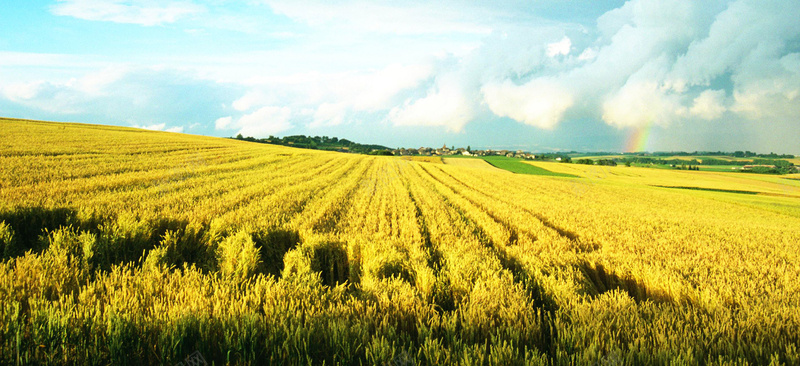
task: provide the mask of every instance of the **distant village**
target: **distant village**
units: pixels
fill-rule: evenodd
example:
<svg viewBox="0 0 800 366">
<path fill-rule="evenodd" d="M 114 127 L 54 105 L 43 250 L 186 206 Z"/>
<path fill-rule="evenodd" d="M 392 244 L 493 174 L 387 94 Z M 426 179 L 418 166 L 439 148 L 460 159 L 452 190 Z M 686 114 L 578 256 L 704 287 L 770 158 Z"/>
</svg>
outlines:
<svg viewBox="0 0 800 366">
<path fill-rule="evenodd" d="M 758 154 L 750 151 L 722 152 L 640 152 L 615 153 L 611 152 L 584 153 L 580 154 L 575 151 L 536 154 L 521 150 L 472 150 L 469 146 L 457 148 L 445 144 L 439 148 L 422 147 L 418 148 L 404 148 L 392 149 L 382 145 L 357 143 L 346 139 L 340 139 L 335 137 L 295 135 L 280 137 L 271 136 L 260 139 L 240 135 L 232 138 L 253 142 L 281 145 L 302 148 L 374 155 L 415 156 L 472 156 L 476 157 L 501 156 L 526 160 L 551 161 L 592 165 L 615 166 L 619 164 L 643 166 L 659 165 L 681 170 L 700 170 L 699 166 L 705 165 L 718 166 L 730 166 L 730 170 L 737 171 L 770 174 L 784 174 L 800 172 L 800 168 L 787 159 L 796 158 L 793 154 Z M 724 159 L 725 156 L 750 159 L 746 160 Z M 581 156 L 573 161 L 572 156 Z M 618 155 L 611 157 L 607 155 Z"/>
<path fill-rule="evenodd" d="M 423 155 L 421 156 L 451 156 L 455 155 L 474 156 L 502 156 L 518 158 L 529 160 L 537 159 L 536 155 L 520 150 L 513 151 L 509 150 L 493 150 L 489 149 L 485 150 L 473 150 L 469 147 L 465 148 L 455 148 L 444 145 L 440 148 L 421 147 L 417 149 L 397 149 L 391 150 L 392 154 L 396 156 Z M 555 158 L 559 160 L 561 158 Z"/>
</svg>

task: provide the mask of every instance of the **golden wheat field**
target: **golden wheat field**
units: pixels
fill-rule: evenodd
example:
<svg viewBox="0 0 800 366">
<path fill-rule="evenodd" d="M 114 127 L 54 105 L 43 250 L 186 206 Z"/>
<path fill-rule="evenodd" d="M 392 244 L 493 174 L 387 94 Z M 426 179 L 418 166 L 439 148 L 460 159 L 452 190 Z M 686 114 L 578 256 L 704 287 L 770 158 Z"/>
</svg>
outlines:
<svg viewBox="0 0 800 366">
<path fill-rule="evenodd" d="M 574 178 L 522 175 L 465 163 L 459 165 L 289 148 L 225 139 L 93 125 L 0 119 L 0 364 L 110 364 L 323 365 L 612 365 L 658 364 L 721 365 L 800 365 L 800 181 L 774 176 L 541 163 L 545 169 L 578 175 Z"/>
</svg>

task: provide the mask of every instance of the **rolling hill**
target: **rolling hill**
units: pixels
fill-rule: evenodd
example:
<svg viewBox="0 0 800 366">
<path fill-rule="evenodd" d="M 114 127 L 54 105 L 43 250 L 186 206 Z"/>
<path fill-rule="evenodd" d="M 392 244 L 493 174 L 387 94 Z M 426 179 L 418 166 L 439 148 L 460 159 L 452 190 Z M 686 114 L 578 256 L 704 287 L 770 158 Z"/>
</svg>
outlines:
<svg viewBox="0 0 800 366">
<path fill-rule="evenodd" d="M 483 365 L 536 364 L 798 364 L 800 336 L 800 181 L 771 176 L 538 163 L 534 165 L 564 176 L 523 175 L 492 168 L 310 150 L 235 140 L 105 126 L 2 119 L 0 154 L 0 364 L 172 364 L 202 360 L 208 364 L 479 364 Z"/>
</svg>

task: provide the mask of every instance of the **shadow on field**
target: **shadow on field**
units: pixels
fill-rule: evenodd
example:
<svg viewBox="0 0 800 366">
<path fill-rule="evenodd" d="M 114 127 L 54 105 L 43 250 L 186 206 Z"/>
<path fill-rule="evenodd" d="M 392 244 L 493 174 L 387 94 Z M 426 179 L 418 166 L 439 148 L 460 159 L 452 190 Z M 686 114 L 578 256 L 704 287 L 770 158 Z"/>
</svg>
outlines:
<svg viewBox="0 0 800 366">
<path fill-rule="evenodd" d="M 269 231 L 259 232 L 253 235 L 253 239 L 257 247 L 260 247 L 261 259 L 266 273 L 279 277 L 284 268 L 284 257 L 287 252 L 295 248 L 301 241 L 300 235 L 297 231 L 281 229 L 275 229 Z"/>
<path fill-rule="evenodd" d="M 583 273 L 585 278 L 590 286 L 588 290 L 590 295 L 597 296 L 612 290 L 621 290 L 625 292 L 638 303 L 648 300 L 659 303 L 674 302 L 670 295 L 662 290 L 649 288 L 640 280 L 631 276 L 620 276 L 605 267 L 601 264 L 594 264 L 584 261 L 577 265 L 578 269 Z"/>
<path fill-rule="evenodd" d="M 141 261 L 146 253 L 154 248 L 171 234 L 172 238 L 179 237 L 182 245 L 189 241 L 196 247 L 204 232 L 203 228 L 195 229 L 189 228 L 189 223 L 185 221 L 163 218 L 152 220 L 143 220 L 132 216 L 118 217 L 105 217 L 81 215 L 75 209 L 65 208 L 22 207 L 0 213 L 0 225 L 2 225 L 2 260 L 22 256 L 29 250 L 35 253 L 41 253 L 49 247 L 48 233 L 64 228 L 77 232 L 85 232 L 93 235 L 94 239 L 90 249 L 93 253 L 92 263 L 96 268 L 109 270 L 112 265 L 129 262 L 136 263 Z M 199 260 L 198 255 L 185 250 L 180 256 L 191 261 Z M 188 248 L 193 245 L 185 245 L 181 248 Z"/>
<path fill-rule="evenodd" d="M 76 211 L 66 208 L 24 207 L 0 213 L 0 222 L 4 222 L 10 230 L 8 236 L 0 249 L 3 259 L 13 258 L 22 255 L 29 250 L 40 252 L 46 248 L 45 243 L 39 239 L 45 231 L 54 230 L 66 226 L 74 226 L 81 227 L 85 226 L 76 219 Z"/>
<path fill-rule="evenodd" d="M 379 264 L 375 270 L 375 277 L 382 279 L 398 278 L 408 283 L 413 286 L 415 285 L 415 277 L 413 271 L 407 263 L 397 258 L 391 258 L 391 259 L 383 261 Z"/>
<path fill-rule="evenodd" d="M 47 250 L 50 243 L 47 234 L 63 228 L 76 233 L 87 233 L 91 235 L 91 244 L 86 249 L 92 253 L 89 265 L 94 269 L 109 270 L 114 265 L 129 263 L 139 268 L 147 263 L 154 265 L 179 268 L 186 264 L 195 265 L 206 272 L 216 270 L 218 265 L 217 247 L 228 233 L 210 229 L 208 224 L 168 218 L 144 218 L 131 214 L 125 214 L 103 217 L 82 214 L 70 208 L 22 207 L 0 212 L 0 259 L 4 260 L 21 256 L 28 252 L 41 253 Z M 264 265 L 257 271 L 279 277 L 284 265 L 284 255 L 301 242 L 299 232 L 277 228 L 270 228 L 248 233 L 260 255 L 260 262 Z M 334 272 L 338 271 L 338 262 L 330 259 L 341 255 L 327 255 L 325 248 L 320 248 L 314 263 L 321 267 L 336 267 Z M 335 276 L 332 282 L 338 282 L 339 278 Z"/>
<path fill-rule="evenodd" d="M 326 240 L 313 240 L 298 245 L 296 249 L 286 252 L 284 259 L 285 268 L 282 273 L 283 277 L 292 276 L 305 273 L 315 273 L 319 274 L 323 285 L 334 286 L 347 282 L 350 278 L 350 263 L 348 254 L 344 243 Z"/>
</svg>

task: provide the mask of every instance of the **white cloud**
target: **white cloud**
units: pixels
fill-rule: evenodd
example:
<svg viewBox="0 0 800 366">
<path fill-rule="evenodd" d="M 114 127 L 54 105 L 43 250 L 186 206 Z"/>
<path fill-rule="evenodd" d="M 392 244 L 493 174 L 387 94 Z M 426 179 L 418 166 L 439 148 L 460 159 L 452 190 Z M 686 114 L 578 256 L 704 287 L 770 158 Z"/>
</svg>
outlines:
<svg viewBox="0 0 800 366">
<path fill-rule="evenodd" d="M 219 130 L 226 129 L 233 123 L 233 120 L 231 116 L 226 116 L 228 117 L 224 117 L 218 118 L 215 122 L 215 129 Z"/>
<path fill-rule="evenodd" d="M 347 106 L 342 103 L 322 103 L 317 109 L 314 114 L 313 121 L 310 126 L 312 127 L 329 126 L 334 126 L 342 124 L 344 117 L 347 112 Z"/>
<path fill-rule="evenodd" d="M 30 100 L 42 92 L 40 91 L 48 85 L 44 82 L 33 82 L 29 83 L 19 83 L 7 85 L 3 87 L 2 91 L 5 97 L 13 101 L 20 102 L 18 101 Z"/>
<path fill-rule="evenodd" d="M 592 60 L 597 57 L 597 52 L 595 49 L 591 48 L 587 48 L 583 51 L 582 51 L 578 58 L 578 60 L 583 61 L 587 61 Z"/>
<path fill-rule="evenodd" d="M 251 113 L 242 116 L 234 121 L 233 117 L 224 117 L 217 119 L 215 125 L 218 130 L 238 130 L 236 133 L 246 136 L 261 137 L 266 137 L 289 129 L 293 127 L 290 120 L 292 114 L 291 109 L 287 107 L 265 106 Z"/>
<path fill-rule="evenodd" d="M 504 116 L 540 129 L 556 129 L 565 117 L 601 121 L 620 129 L 654 123 L 666 130 L 679 125 L 724 123 L 759 126 L 772 121 L 798 121 L 800 108 L 800 2 L 773 0 L 727 0 L 689 1 L 632 0 L 592 21 L 544 20 L 536 14 L 562 2 L 499 1 L 490 3 L 447 0 L 431 4 L 416 0 L 405 2 L 369 2 L 354 0 L 251 1 L 242 6 L 251 14 L 215 13 L 216 21 L 201 13 L 227 8 L 218 2 L 183 0 L 62 0 L 51 7 L 52 13 L 84 19 L 151 25 L 190 20 L 187 29 L 199 29 L 198 40 L 218 36 L 217 29 L 246 29 L 262 38 L 247 38 L 253 49 L 210 55 L 146 55 L 112 61 L 115 56 L 36 54 L 0 51 L 0 94 L 15 105 L 56 114 L 99 116 L 122 119 L 119 123 L 145 125 L 163 121 L 169 126 L 198 123 L 220 131 L 241 131 L 253 134 L 275 133 L 292 128 L 340 126 L 352 121 L 401 126 L 439 126 L 441 131 L 460 132 L 478 117 L 495 120 L 487 123 L 508 123 Z"/>
<path fill-rule="evenodd" d="M 389 113 L 389 119 L 394 125 L 403 126 L 442 126 L 452 132 L 460 132 L 466 124 L 473 119 L 475 112 L 474 107 L 475 101 L 465 94 L 461 86 L 453 82 L 444 81 L 435 88 L 430 90 L 425 97 L 411 101 L 407 101 L 405 105 L 393 108 Z"/>
<path fill-rule="evenodd" d="M 13 101 L 37 104 L 37 100 L 49 96 L 48 103 L 58 99 L 65 103 L 78 103 L 94 96 L 103 94 L 103 90 L 107 89 L 109 85 L 123 78 L 131 70 L 125 67 L 106 67 L 97 71 L 88 73 L 80 77 L 73 77 L 60 82 L 54 82 L 41 80 L 28 82 L 10 83 L 0 89 L 7 98 Z M 38 106 L 46 109 L 55 111 L 59 108 L 65 108 L 64 104 L 49 106 L 43 103 Z"/>
<path fill-rule="evenodd" d="M 305 1 L 270 5 L 278 12 L 320 29 L 352 29 L 406 35 L 457 32 L 460 25 L 481 24 L 494 28 L 495 33 L 485 39 L 480 46 L 465 53 L 438 55 L 427 64 L 398 64 L 372 70 L 309 74 L 304 78 L 281 84 L 282 90 L 292 90 L 292 109 L 312 109 L 312 126 L 336 125 L 347 122 L 350 116 L 361 111 L 386 112 L 387 120 L 397 126 L 441 126 L 456 133 L 486 111 L 542 129 L 555 129 L 566 115 L 598 119 L 618 128 L 655 124 L 666 127 L 685 121 L 717 120 L 730 111 L 730 117 L 757 118 L 756 112 L 775 107 L 787 116 L 794 112 L 788 103 L 800 92 L 798 84 L 778 62 L 785 52 L 763 52 L 756 58 L 753 53 L 762 44 L 786 44 L 774 40 L 798 40 L 799 26 L 793 20 L 799 6 L 779 6 L 778 2 L 768 2 L 763 6 L 751 0 L 695 2 L 686 0 L 667 3 L 654 0 L 633 0 L 599 17 L 596 29 L 572 28 L 567 24 L 546 23 L 534 25 L 522 23 L 498 25 L 498 8 L 486 14 L 492 20 L 477 20 L 466 12 L 450 13 L 439 6 L 422 16 L 415 4 L 368 4 L 346 1 L 335 6 Z M 279 105 L 283 97 L 270 93 L 255 93 L 235 102 L 234 107 L 243 111 L 263 105 Z M 444 20 L 437 30 L 414 26 L 432 14 Z M 778 70 L 769 75 L 756 72 L 767 67 Z M 746 64 L 748 59 L 754 59 L 752 70 Z M 394 14 L 392 19 L 384 19 L 385 14 Z M 781 30 L 769 30 L 773 23 Z"/>
<path fill-rule="evenodd" d="M 797 38 L 800 31 L 800 24 L 796 21 L 800 15 L 800 3 L 794 2 L 772 1 L 739 0 L 730 3 L 728 7 L 715 16 L 713 23 L 710 23 L 704 36 L 693 40 L 684 53 L 677 59 L 674 67 L 673 76 L 687 79 L 690 84 L 706 85 L 714 78 L 732 71 L 736 74 L 743 61 L 760 47 L 781 43 Z"/>
<path fill-rule="evenodd" d="M 492 112 L 501 117 L 508 117 L 532 126 L 544 129 L 553 129 L 561 120 L 566 110 L 573 105 L 573 96 L 563 88 L 550 80 L 542 79 L 535 79 L 523 85 L 516 85 L 509 81 L 501 83 L 491 83 L 484 86 L 482 90 L 486 103 Z"/>
<path fill-rule="evenodd" d="M 405 65 L 401 64 L 391 64 L 381 69 L 355 72 L 321 73 L 304 73 L 267 78 L 262 80 L 262 84 L 252 86 L 246 93 L 232 103 L 232 107 L 239 112 L 247 112 L 264 106 L 285 105 L 295 111 L 312 110 L 310 127 L 333 126 L 342 124 L 349 120 L 348 115 L 355 112 L 384 112 L 406 99 L 402 92 L 416 88 L 432 73 L 430 65 L 420 64 Z"/>
<path fill-rule="evenodd" d="M 627 84 L 603 103 L 603 120 L 610 125 L 618 127 L 635 127 L 652 124 L 667 126 L 678 116 L 686 114 L 686 109 L 682 107 L 677 97 L 661 87 L 655 82 L 633 82 Z"/>
<path fill-rule="evenodd" d="M 3 96 L 9 100 L 22 105 L 31 106 L 45 111 L 54 113 L 73 114 L 82 112 L 81 104 L 85 103 L 88 99 L 87 95 L 83 92 L 75 88 L 69 83 L 53 83 L 45 81 L 32 81 L 34 82 L 9 84 L 1 88 Z"/>
<path fill-rule="evenodd" d="M 96 21 L 106 21 L 120 23 L 138 24 L 145 26 L 153 26 L 168 23 L 173 23 L 182 18 L 203 12 L 205 8 L 187 1 L 177 2 L 168 2 L 149 0 L 59 0 L 59 2 L 51 7 L 52 14 L 73 17 L 80 19 Z"/>
<path fill-rule="evenodd" d="M 272 101 L 272 98 L 264 92 L 260 90 L 251 90 L 243 96 L 232 103 L 233 108 L 239 111 L 246 111 L 250 109 L 259 105 L 268 104 Z"/>
<path fill-rule="evenodd" d="M 571 40 L 565 36 L 561 41 L 553 43 L 548 44 L 546 54 L 550 57 L 555 57 L 561 55 L 569 55 L 572 44 Z"/>
<path fill-rule="evenodd" d="M 346 82 L 338 88 L 343 94 L 350 94 L 348 99 L 352 98 L 352 105 L 354 110 L 363 111 L 372 111 L 390 108 L 397 94 L 405 90 L 418 86 L 420 82 L 429 77 L 432 71 L 431 66 L 422 64 L 412 65 L 391 64 L 384 68 L 375 72 L 352 77 L 350 83 Z"/>
<path fill-rule="evenodd" d="M 791 117 L 796 121 L 800 114 L 800 98 L 798 98 L 796 92 L 787 94 L 778 93 L 768 85 L 752 85 L 748 88 L 743 90 L 736 90 L 733 95 L 734 102 L 730 110 L 748 118 L 754 120 L 758 120 L 766 122 L 765 119 L 775 117 Z"/>
<path fill-rule="evenodd" d="M 693 101 L 693 105 L 689 110 L 689 114 L 708 120 L 713 120 L 721 117 L 726 110 L 724 104 L 725 94 L 725 90 L 705 90 Z"/>
<path fill-rule="evenodd" d="M 770 50 L 765 47 L 760 47 L 755 50 L 741 63 L 740 72 L 732 76 L 736 86 L 733 93 L 734 101 L 731 110 L 754 120 L 763 120 L 767 118 L 792 119 L 796 122 L 800 116 L 800 53 L 792 53 L 779 58 L 774 50 Z"/>
<path fill-rule="evenodd" d="M 164 130 L 166 128 L 166 124 L 165 123 L 161 123 L 159 124 L 155 124 L 142 126 L 138 125 L 133 125 L 133 127 L 142 129 L 158 131 Z"/>
<path fill-rule="evenodd" d="M 632 0 L 620 8 L 608 12 L 598 19 L 598 39 L 581 50 L 577 60 L 583 62 L 571 64 L 569 56 L 560 63 L 565 69 L 552 71 L 542 67 L 545 63 L 528 66 L 534 77 L 549 77 L 562 85 L 570 85 L 584 117 L 600 117 L 609 125 L 622 128 L 652 123 L 667 127 L 677 121 L 718 120 L 728 111 L 734 112 L 727 118 L 759 120 L 766 116 L 800 117 L 795 97 L 800 94 L 800 82 L 790 54 L 786 47 L 800 40 L 800 3 L 742 0 L 727 2 L 703 2 L 679 1 L 666 3 L 652 0 Z M 726 100 L 726 95 L 732 95 L 732 104 Z M 555 45 L 549 54 L 557 54 Z"/>
<path fill-rule="evenodd" d="M 39 80 L 21 83 L 0 84 L 0 96 L 28 110 L 66 116 L 73 120 L 79 115 L 87 121 L 102 123 L 151 127 L 155 128 L 164 123 L 159 129 L 175 129 L 174 125 L 188 123 L 209 125 L 212 121 L 207 119 L 209 115 L 219 115 L 222 104 L 230 100 L 229 86 L 198 79 L 190 74 L 169 70 L 127 67 L 109 67 L 58 82 Z"/>
<path fill-rule="evenodd" d="M 176 126 L 168 128 L 166 123 L 156 123 L 158 124 L 143 125 L 139 125 L 133 124 L 131 127 L 148 130 L 157 131 L 161 131 L 177 133 L 181 133 L 185 130 L 183 126 Z"/>
</svg>

